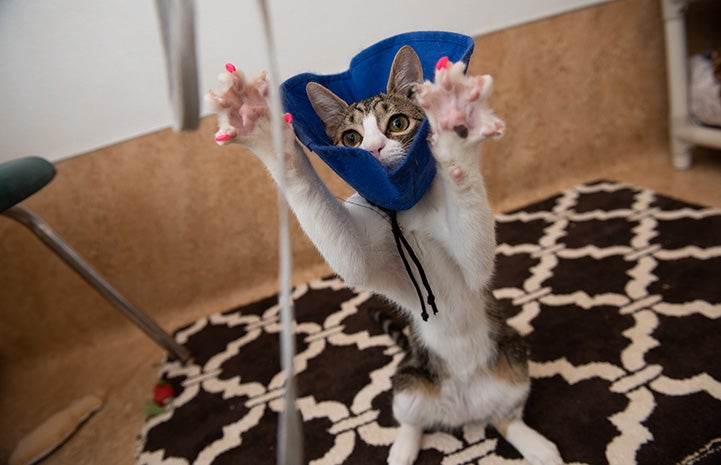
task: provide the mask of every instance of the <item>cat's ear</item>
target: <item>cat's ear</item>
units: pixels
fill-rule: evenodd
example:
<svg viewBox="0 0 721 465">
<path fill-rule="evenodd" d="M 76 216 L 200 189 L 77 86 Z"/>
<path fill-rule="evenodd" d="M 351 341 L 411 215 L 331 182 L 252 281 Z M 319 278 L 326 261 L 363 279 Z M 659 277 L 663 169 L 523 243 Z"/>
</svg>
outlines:
<svg viewBox="0 0 721 465">
<path fill-rule="evenodd" d="M 326 128 L 334 128 L 341 124 L 343 120 L 348 107 L 348 104 L 324 86 L 315 82 L 309 82 L 306 86 L 306 91 L 309 99 L 314 109 L 324 124 Z"/>
<path fill-rule="evenodd" d="M 423 71 L 420 59 L 412 47 L 405 45 L 397 52 L 392 65 L 387 88 L 387 93 L 398 93 L 410 98 L 415 92 L 417 85 L 423 83 Z"/>
</svg>

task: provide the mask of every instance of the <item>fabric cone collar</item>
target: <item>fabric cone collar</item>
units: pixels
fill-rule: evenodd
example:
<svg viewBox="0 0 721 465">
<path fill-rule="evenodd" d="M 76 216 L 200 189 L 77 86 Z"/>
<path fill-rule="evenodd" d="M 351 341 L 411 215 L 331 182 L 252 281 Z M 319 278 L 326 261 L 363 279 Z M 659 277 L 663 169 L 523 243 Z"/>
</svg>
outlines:
<svg viewBox="0 0 721 465">
<path fill-rule="evenodd" d="M 322 122 L 313 108 L 306 93 L 307 82 L 319 82 L 348 103 L 357 102 L 385 91 L 392 62 L 398 50 L 405 45 L 411 46 L 420 57 L 425 79 L 431 81 L 434 76 L 436 62 L 446 55 L 451 62 L 463 61 L 468 64 L 474 45 L 473 38 L 452 32 L 431 31 L 406 33 L 388 38 L 362 51 L 352 59 L 348 70 L 339 74 L 323 75 L 308 73 L 299 74 L 282 83 L 280 91 L 284 109 L 293 116 L 293 124 L 297 137 L 307 148 L 315 153 L 362 196 L 370 202 L 388 210 L 400 211 L 412 208 L 428 190 L 436 174 L 436 167 L 427 142 L 429 131 L 428 121 L 424 120 L 403 163 L 394 169 L 385 168 L 372 154 L 362 149 L 337 146 L 332 145 L 326 133 Z"/>
</svg>

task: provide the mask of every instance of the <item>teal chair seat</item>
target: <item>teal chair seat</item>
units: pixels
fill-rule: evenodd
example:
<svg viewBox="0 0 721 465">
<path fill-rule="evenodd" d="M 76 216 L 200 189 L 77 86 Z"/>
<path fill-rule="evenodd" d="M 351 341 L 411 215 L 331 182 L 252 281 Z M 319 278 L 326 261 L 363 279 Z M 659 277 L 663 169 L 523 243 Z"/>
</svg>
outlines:
<svg viewBox="0 0 721 465">
<path fill-rule="evenodd" d="M 54 165 L 43 158 L 37 157 L 28 157 L 14 160 L 0 164 L 0 212 L 3 212 L 24 200 L 47 185 L 54 177 L 56 173 Z"/>
</svg>

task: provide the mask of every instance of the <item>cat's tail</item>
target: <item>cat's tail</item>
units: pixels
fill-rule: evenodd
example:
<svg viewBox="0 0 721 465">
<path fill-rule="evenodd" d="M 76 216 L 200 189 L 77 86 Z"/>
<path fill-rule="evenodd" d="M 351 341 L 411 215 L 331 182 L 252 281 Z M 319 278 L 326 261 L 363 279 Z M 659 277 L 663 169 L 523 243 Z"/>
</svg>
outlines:
<svg viewBox="0 0 721 465">
<path fill-rule="evenodd" d="M 368 310 L 369 315 L 383 330 L 393 341 L 398 347 L 405 351 L 409 351 L 410 343 L 409 339 L 404 332 L 405 327 L 401 325 L 383 309 L 370 307 Z"/>
</svg>

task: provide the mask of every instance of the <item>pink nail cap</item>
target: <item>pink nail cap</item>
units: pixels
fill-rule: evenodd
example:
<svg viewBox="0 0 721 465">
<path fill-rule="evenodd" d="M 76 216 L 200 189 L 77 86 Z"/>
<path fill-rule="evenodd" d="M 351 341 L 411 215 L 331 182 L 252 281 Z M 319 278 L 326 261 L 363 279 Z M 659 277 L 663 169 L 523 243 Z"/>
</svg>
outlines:
<svg viewBox="0 0 721 465">
<path fill-rule="evenodd" d="M 440 70 L 448 67 L 449 63 L 449 58 L 446 56 L 444 56 L 440 58 L 436 64 L 436 70 Z"/>
</svg>

